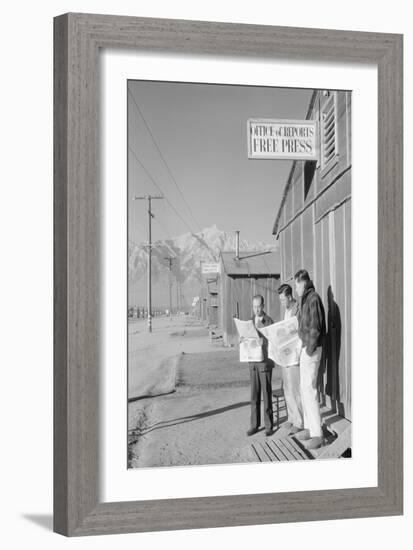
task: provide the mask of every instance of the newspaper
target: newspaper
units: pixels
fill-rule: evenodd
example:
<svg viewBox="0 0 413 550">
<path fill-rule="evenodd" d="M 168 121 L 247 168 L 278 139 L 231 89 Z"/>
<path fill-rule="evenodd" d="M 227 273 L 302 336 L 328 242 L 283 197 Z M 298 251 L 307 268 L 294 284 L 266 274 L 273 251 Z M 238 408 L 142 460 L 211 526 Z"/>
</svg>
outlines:
<svg viewBox="0 0 413 550">
<path fill-rule="evenodd" d="M 263 361 L 262 339 L 256 329 L 252 320 L 244 321 L 234 318 L 234 320 L 240 339 L 240 345 L 239 349 L 240 355 L 240 362 L 259 362 Z"/>
<path fill-rule="evenodd" d="M 299 360 L 301 351 L 301 341 L 298 336 L 298 321 L 296 316 L 265 327 L 259 327 L 258 330 L 268 339 L 270 346 L 269 356 L 278 364 L 285 367 L 299 364 Z"/>
<path fill-rule="evenodd" d="M 240 338 L 260 338 L 256 328 L 252 320 L 245 321 L 234 318 L 234 321 Z"/>
</svg>

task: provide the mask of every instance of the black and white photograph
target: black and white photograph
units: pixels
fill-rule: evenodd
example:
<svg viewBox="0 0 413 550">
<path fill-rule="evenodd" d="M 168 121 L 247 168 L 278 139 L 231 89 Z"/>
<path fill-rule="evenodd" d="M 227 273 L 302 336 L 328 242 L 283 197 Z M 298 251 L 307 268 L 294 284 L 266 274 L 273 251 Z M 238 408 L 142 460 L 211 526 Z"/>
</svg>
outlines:
<svg viewBox="0 0 413 550">
<path fill-rule="evenodd" d="M 127 372 L 128 468 L 141 468 L 334 459 L 349 459 L 352 455 L 351 422 L 351 91 L 139 80 L 127 80 L 128 253 Z"/>
</svg>

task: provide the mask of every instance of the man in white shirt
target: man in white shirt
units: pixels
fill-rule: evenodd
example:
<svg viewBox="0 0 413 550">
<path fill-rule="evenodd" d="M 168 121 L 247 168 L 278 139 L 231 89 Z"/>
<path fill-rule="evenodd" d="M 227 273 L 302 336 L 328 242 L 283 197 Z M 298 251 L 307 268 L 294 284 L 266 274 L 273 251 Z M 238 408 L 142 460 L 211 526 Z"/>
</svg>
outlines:
<svg viewBox="0 0 413 550">
<path fill-rule="evenodd" d="M 300 372 L 301 392 L 304 420 L 304 430 L 296 437 L 301 440 L 306 440 L 306 449 L 318 449 L 324 442 L 317 387 L 318 372 L 325 342 L 326 328 L 324 307 L 321 298 L 317 292 L 307 270 L 301 269 L 294 276 L 296 293 L 300 299 L 300 306 L 298 316 L 299 325 L 298 332 L 299 337 L 302 342 L 302 348 L 300 358 Z"/>
<path fill-rule="evenodd" d="M 295 433 L 303 430 L 303 413 L 300 386 L 300 370 L 298 362 L 296 365 L 286 366 L 281 367 L 283 382 L 284 395 L 288 414 L 288 418 L 284 426 L 290 430 L 290 433 Z M 284 310 L 284 320 L 297 316 L 298 310 L 298 302 L 293 298 L 291 285 L 284 284 L 279 287 L 278 292 L 281 305 Z"/>
</svg>

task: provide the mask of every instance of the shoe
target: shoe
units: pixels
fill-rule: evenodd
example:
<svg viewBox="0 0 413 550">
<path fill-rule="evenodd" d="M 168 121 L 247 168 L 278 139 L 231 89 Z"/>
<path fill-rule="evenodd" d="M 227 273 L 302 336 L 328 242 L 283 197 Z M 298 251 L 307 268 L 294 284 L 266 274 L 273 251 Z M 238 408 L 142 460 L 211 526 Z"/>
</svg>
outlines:
<svg viewBox="0 0 413 550">
<path fill-rule="evenodd" d="M 265 433 L 265 434 L 267 437 L 273 435 L 274 432 L 273 429 L 268 429 L 270 430 L 266 430 Z"/>
<path fill-rule="evenodd" d="M 296 438 L 301 441 L 307 440 L 310 439 L 310 434 L 308 429 L 303 429 L 297 433 Z"/>
<path fill-rule="evenodd" d="M 311 450 L 317 449 L 321 447 L 323 443 L 323 438 L 321 437 L 311 437 L 311 438 L 306 441 L 305 441 L 304 445 L 306 449 Z"/>
<path fill-rule="evenodd" d="M 258 428 L 250 428 L 247 432 L 247 436 L 251 436 L 258 432 Z"/>
<path fill-rule="evenodd" d="M 303 428 L 300 428 L 296 426 L 292 425 L 289 431 L 290 434 L 294 434 L 299 432 L 303 430 Z"/>
</svg>

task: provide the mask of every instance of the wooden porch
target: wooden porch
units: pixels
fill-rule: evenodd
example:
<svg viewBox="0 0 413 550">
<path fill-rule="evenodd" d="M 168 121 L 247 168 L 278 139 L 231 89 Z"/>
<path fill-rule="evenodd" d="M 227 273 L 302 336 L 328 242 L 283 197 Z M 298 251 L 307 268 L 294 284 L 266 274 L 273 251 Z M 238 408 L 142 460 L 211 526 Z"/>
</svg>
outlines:
<svg viewBox="0 0 413 550">
<path fill-rule="evenodd" d="M 263 439 L 257 439 L 250 444 L 250 453 L 254 459 L 260 462 L 269 462 L 303 460 L 326 459 L 333 459 L 340 458 L 347 452 L 351 451 L 351 422 L 326 407 L 321 407 L 321 413 L 325 444 L 321 448 L 314 450 L 307 449 L 305 445 L 305 441 L 301 441 L 292 435 L 288 435 L 288 430 L 284 428 L 282 422 L 279 423 L 279 427 L 271 437 L 266 437 Z"/>
</svg>

